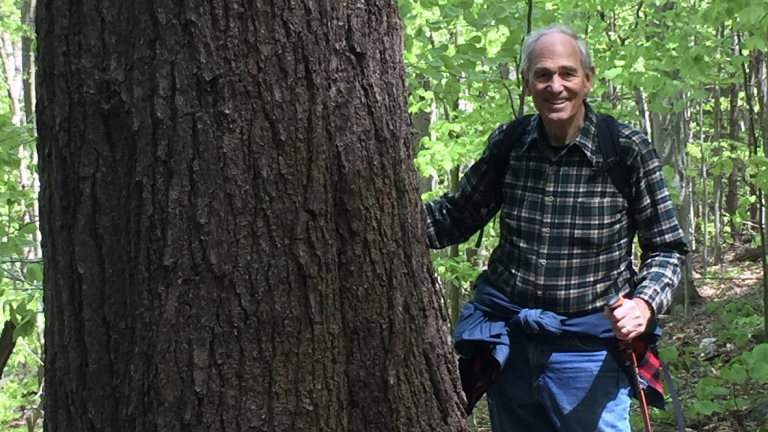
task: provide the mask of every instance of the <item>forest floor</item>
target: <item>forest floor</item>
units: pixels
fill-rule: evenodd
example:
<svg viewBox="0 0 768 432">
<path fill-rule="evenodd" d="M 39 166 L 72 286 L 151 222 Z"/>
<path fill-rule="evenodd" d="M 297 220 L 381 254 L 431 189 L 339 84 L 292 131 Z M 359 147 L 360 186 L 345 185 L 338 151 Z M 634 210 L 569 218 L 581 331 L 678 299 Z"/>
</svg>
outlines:
<svg viewBox="0 0 768 432">
<path fill-rule="evenodd" d="M 762 326 L 763 307 L 762 266 L 759 262 L 738 262 L 733 260 L 736 253 L 736 249 L 724 251 L 724 264 L 717 266 L 709 265 L 705 278 L 700 256 L 693 256 L 694 280 L 701 299 L 693 303 L 687 314 L 681 306 L 668 315 L 663 315 L 658 318 L 664 334 L 658 348 L 676 347 L 679 358 L 669 361 L 673 376 L 680 381 L 675 384 L 681 401 L 685 406 L 686 428 L 687 432 L 768 432 L 768 384 L 759 384 L 748 378 L 743 384 L 723 384 L 730 394 L 711 396 L 714 402 L 739 399 L 737 407 L 705 416 L 691 415 L 690 406 L 698 400 L 697 386 L 702 379 L 708 377 L 718 380 L 720 371 L 730 360 L 766 340 Z M 485 401 L 481 401 L 468 421 L 471 430 L 479 432 L 491 432 Z M 672 432 L 677 431 L 670 403 L 667 413 L 654 412 L 652 423 L 655 432 Z M 752 329 L 736 344 L 732 338 L 724 340 L 717 339 L 728 327 L 733 328 Z M 723 308 L 729 305 L 738 305 L 737 311 L 745 305 L 751 307 L 743 310 L 740 317 L 748 319 L 735 323 L 732 314 L 724 318 Z M 640 431 L 644 429 L 633 400 L 633 430 Z M 750 321 L 748 316 L 750 309 L 754 309 L 754 319 Z M 752 323 L 745 326 L 742 321 Z M 732 322 L 724 323 L 729 318 Z"/>
</svg>

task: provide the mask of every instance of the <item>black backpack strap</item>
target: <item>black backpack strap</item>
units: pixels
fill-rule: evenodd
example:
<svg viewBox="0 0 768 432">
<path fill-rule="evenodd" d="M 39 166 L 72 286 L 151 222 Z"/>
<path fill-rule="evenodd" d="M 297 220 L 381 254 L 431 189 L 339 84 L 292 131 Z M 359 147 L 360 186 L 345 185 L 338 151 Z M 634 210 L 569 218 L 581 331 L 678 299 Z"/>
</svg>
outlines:
<svg viewBox="0 0 768 432">
<path fill-rule="evenodd" d="M 630 177 L 630 168 L 626 157 L 621 150 L 617 120 L 611 116 L 603 114 L 599 116 L 596 124 L 597 132 L 598 144 L 603 160 L 601 170 L 607 174 L 613 184 L 623 197 L 627 203 L 630 222 L 630 238 L 633 239 L 636 232 L 634 216 L 634 204 L 632 187 Z M 630 256 L 631 252 L 632 242 L 630 242 Z"/>
<path fill-rule="evenodd" d="M 497 152 L 492 161 L 494 172 L 498 177 L 494 183 L 501 189 L 503 181 L 512 151 L 518 145 L 525 134 L 534 115 L 527 115 L 518 118 L 508 123 L 503 133 L 501 142 Z"/>
<path fill-rule="evenodd" d="M 501 141 L 496 148 L 492 150 L 491 164 L 494 177 L 491 183 L 502 190 L 504 179 L 511 154 L 514 148 L 518 145 L 525 134 L 534 115 L 530 114 L 510 121 L 504 129 Z M 474 248 L 480 248 L 484 232 L 484 226 L 480 231 Z"/>
<path fill-rule="evenodd" d="M 632 190 L 628 168 L 626 160 L 621 153 L 619 137 L 618 123 L 616 119 L 608 115 L 599 115 L 597 123 L 597 127 L 598 143 L 603 160 L 603 169 L 609 176 L 612 182 L 627 202 L 630 208 L 632 207 Z"/>
</svg>

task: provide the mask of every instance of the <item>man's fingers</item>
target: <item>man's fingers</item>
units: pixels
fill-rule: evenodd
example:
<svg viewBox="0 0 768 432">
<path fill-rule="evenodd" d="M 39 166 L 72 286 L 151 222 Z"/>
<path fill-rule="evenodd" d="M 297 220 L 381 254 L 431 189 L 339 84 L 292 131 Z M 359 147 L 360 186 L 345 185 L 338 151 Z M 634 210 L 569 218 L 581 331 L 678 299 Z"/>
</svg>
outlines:
<svg viewBox="0 0 768 432">
<path fill-rule="evenodd" d="M 617 337 L 617 338 L 627 340 L 641 335 L 645 329 L 645 322 L 642 317 L 638 315 L 639 316 L 631 316 L 615 321 L 611 320 L 611 324 L 613 332 Z"/>
<path fill-rule="evenodd" d="M 618 323 L 626 318 L 629 314 L 629 310 L 623 306 L 618 308 L 610 310 L 608 318 L 610 319 L 612 323 Z"/>
<path fill-rule="evenodd" d="M 624 301 L 622 305 L 616 308 L 606 307 L 604 311 L 604 316 L 610 320 L 612 331 L 617 338 L 623 340 L 630 340 L 642 334 L 645 328 L 646 322 L 641 311 L 634 301 Z"/>
</svg>

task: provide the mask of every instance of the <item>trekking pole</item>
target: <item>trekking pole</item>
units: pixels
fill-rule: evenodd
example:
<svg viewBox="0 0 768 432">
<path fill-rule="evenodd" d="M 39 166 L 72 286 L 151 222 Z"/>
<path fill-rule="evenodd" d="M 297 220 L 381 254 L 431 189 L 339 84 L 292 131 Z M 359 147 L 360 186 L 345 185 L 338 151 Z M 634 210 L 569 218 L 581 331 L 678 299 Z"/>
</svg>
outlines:
<svg viewBox="0 0 768 432">
<path fill-rule="evenodd" d="M 641 386 L 637 358 L 633 349 L 631 340 L 619 340 L 619 349 L 625 351 L 627 355 L 631 358 L 632 368 L 633 374 L 642 416 L 646 432 L 653 432 L 650 422 L 649 411 L 644 391 Z M 623 305 L 624 299 L 622 295 L 611 297 L 608 303 L 608 308 L 615 309 Z"/>
</svg>

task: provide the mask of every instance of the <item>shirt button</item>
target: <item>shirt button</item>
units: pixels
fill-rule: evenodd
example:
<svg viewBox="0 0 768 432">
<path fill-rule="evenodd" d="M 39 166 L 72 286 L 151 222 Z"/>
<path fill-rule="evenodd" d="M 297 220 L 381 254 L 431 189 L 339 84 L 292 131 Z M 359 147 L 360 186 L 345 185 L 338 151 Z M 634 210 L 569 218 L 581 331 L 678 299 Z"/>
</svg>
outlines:
<svg viewBox="0 0 768 432">
<path fill-rule="evenodd" d="M 553 166 L 555 165 L 549 167 L 549 172 L 553 174 L 557 171 L 557 166 Z"/>
<path fill-rule="evenodd" d="M 537 290 L 536 293 L 537 296 L 541 297 L 543 294 L 544 293 L 540 290 Z"/>
<path fill-rule="evenodd" d="M 545 201 L 550 203 L 554 201 L 554 197 L 552 196 L 550 196 L 545 198 Z"/>
<path fill-rule="evenodd" d="M 551 230 L 550 228 L 544 228 L 543 231 L 544 234 L 546 235 L 550 234 Z"/>
<path fill-rule="evenodd" d="M 540 264 L 543 266 L 546 266 L 547 265 L 547 261 L 545 260 L 540 260 Z"/>
</svg>

